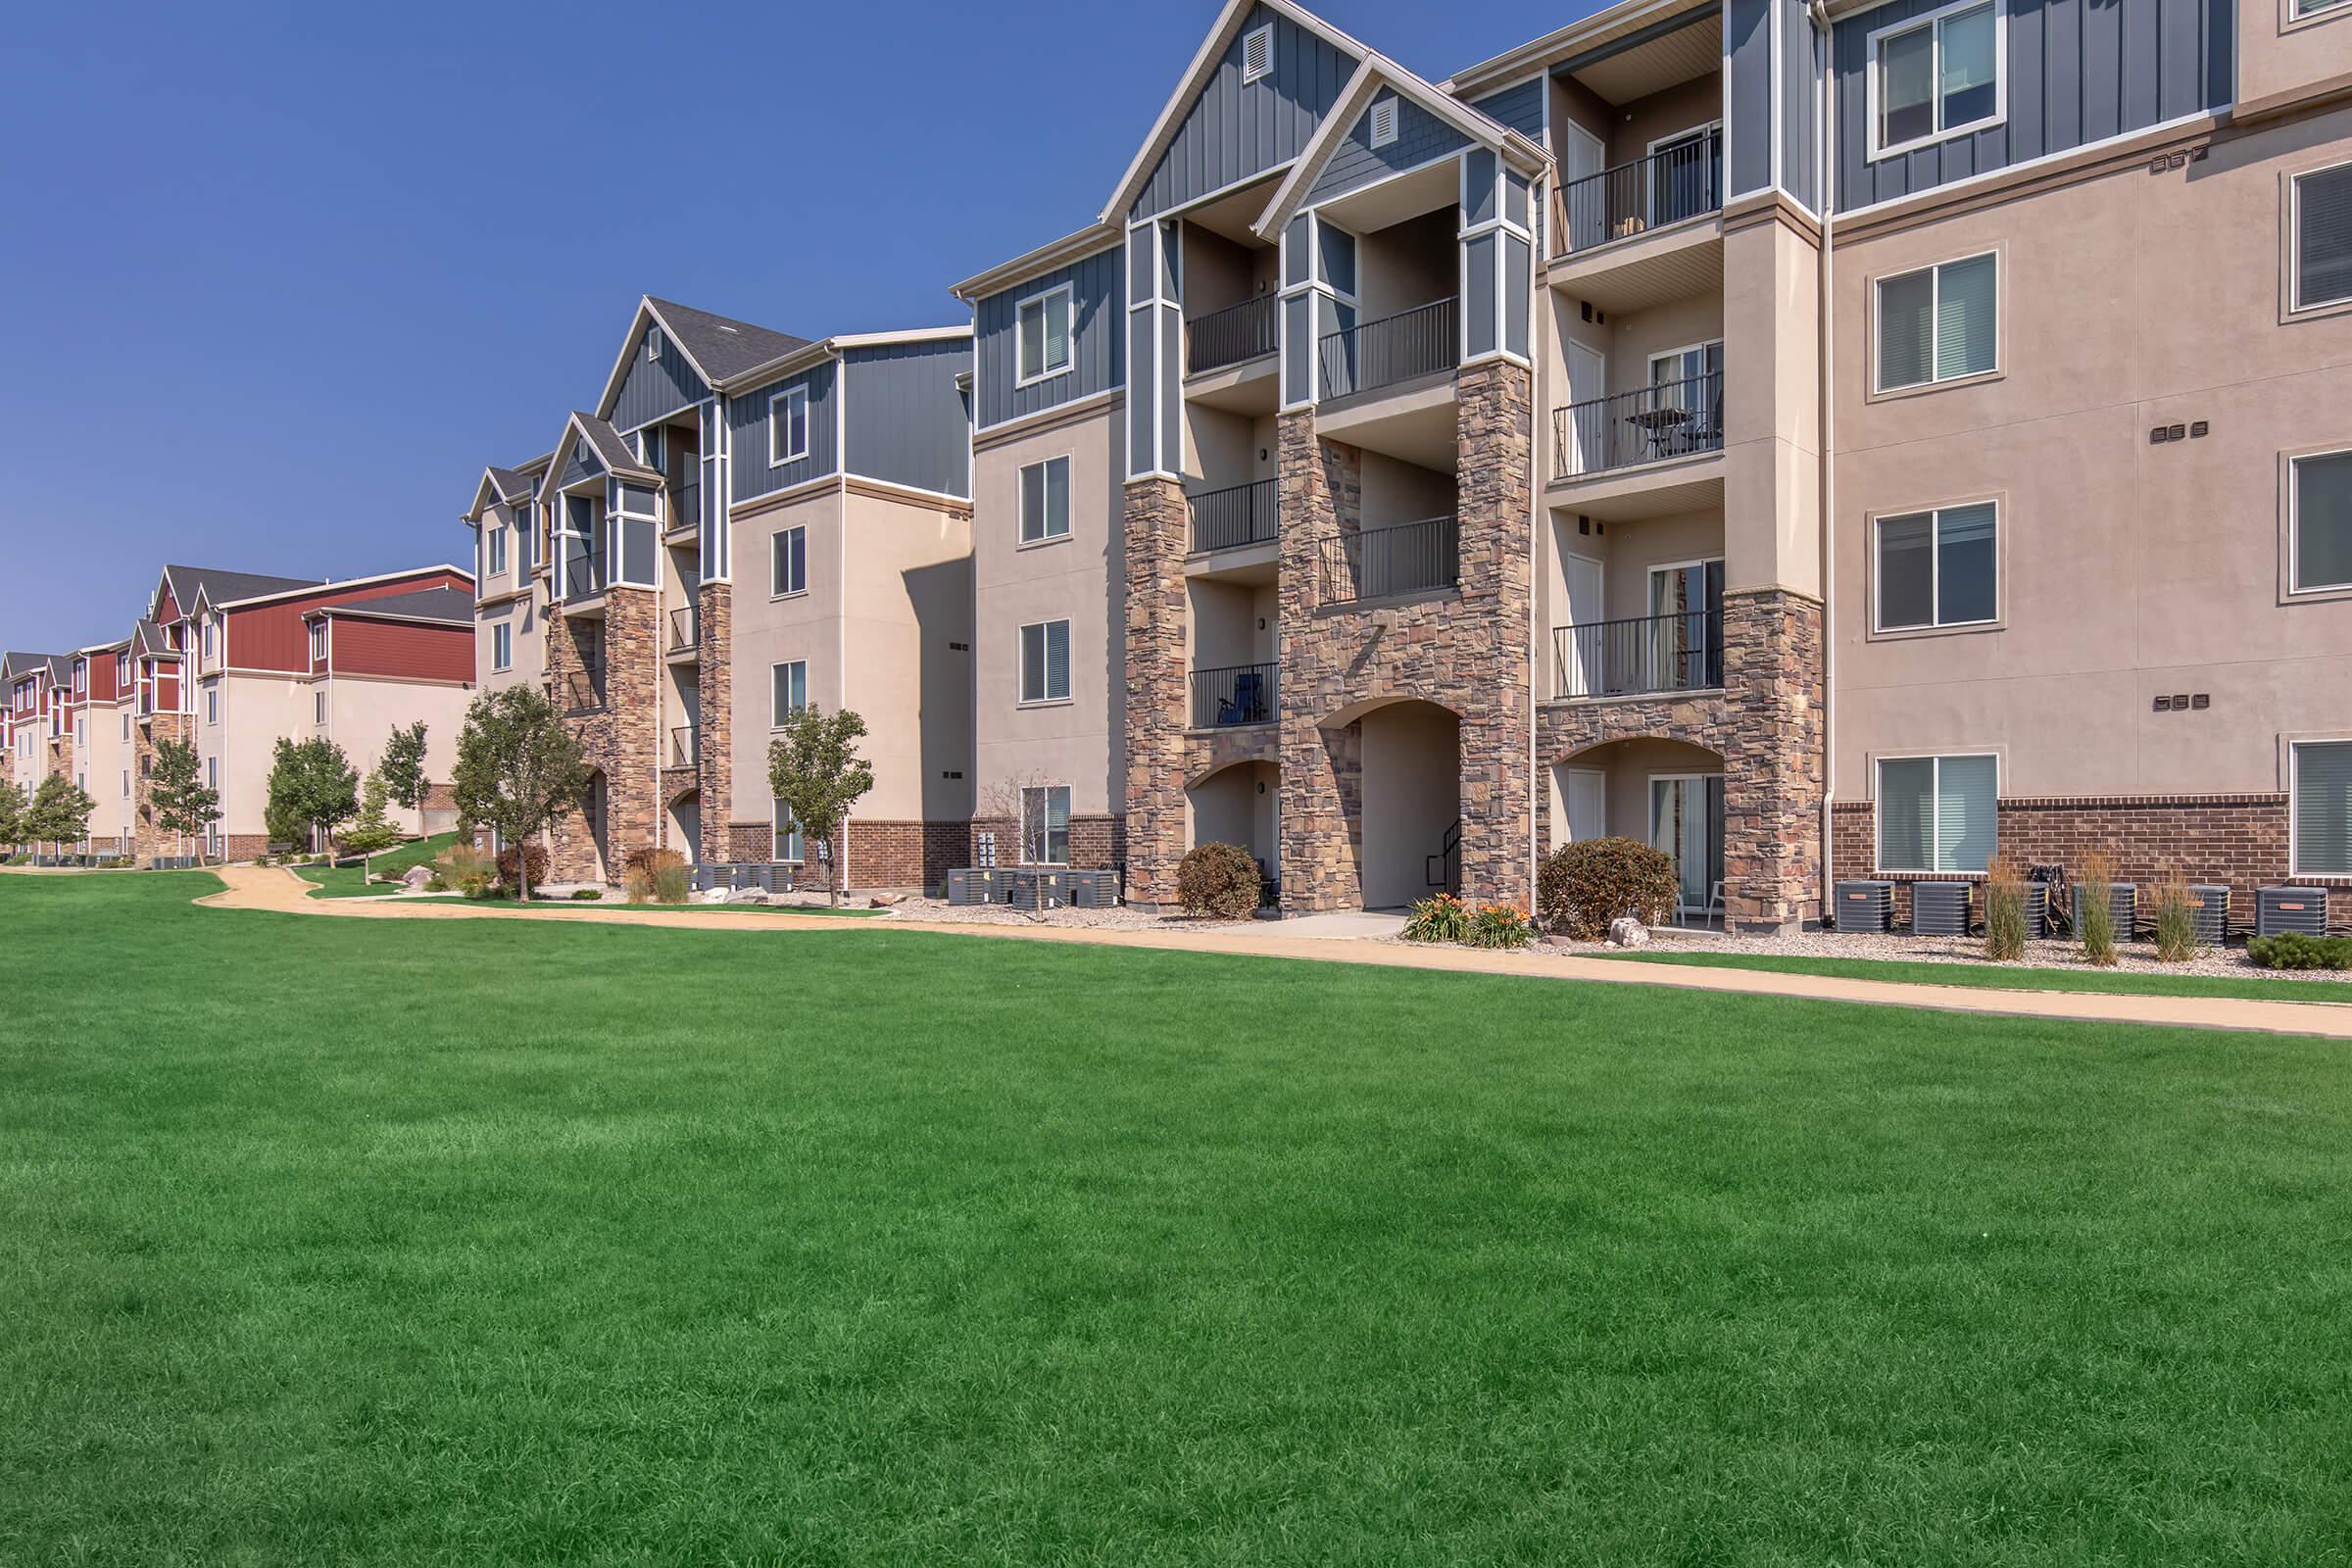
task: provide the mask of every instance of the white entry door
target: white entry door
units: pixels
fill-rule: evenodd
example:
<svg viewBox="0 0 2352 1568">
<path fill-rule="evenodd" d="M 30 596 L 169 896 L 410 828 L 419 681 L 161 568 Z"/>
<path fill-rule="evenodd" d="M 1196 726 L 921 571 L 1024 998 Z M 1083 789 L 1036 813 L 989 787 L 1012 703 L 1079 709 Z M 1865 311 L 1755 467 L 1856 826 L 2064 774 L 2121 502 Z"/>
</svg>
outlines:
<svg viewBox="0 0 2352 1568">
<path fill-rule="evenodd" d="M 1566 448 L 1558 455 L 1561 476 L 1566 478 L 1605 467 L 1606 408 L 1597 401 L 1605 397 L 1606 356 L 1584 344 L 1571 341 L 1566 345 L 1565 366 L 1567 373 L 1569 414 L 1566 430 L 1561 433 Z"/>
<path fill-rule="evenodd" d="M 1563 770 L 1565 809 L 1569 842 L 1582 842 L 1606 836 L 1605 775 L 1597 769 L 1568 768 Z"/>
<path fill-rule="evenodd" d="M 1600 695 L 1603 656 L 1598 625 L 1602 618 L 1603 564 L 1594 559 L 1566 553 L 1560 561 L 1565 596 L 1563 628 L 1558 638 L 1558 697 L 1563 699 Z"/>
<path fill-rule="evenodd" d="M 1597 244 L 1606 236 L 1606 186 L 1612 182 L 1595 177 L 1602 172 L 1605 151 L 1601 141 L 1582 126 L 1571 122 L 1564 124 L 1560 150 L 1565 161 L 1559 176 L 1567 231 L 1565 250 L 1582 250 Z M 1555 254 L 1566 252 L 1555 247 Z"/>
</svg>

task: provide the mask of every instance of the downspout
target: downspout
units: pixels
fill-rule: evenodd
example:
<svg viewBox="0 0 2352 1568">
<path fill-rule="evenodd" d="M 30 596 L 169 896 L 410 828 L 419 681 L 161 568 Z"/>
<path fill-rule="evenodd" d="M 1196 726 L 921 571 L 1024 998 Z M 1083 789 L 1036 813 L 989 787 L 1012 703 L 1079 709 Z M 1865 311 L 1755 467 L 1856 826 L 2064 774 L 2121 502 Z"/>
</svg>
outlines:
<svg viewBox="0 0 2352 1568">
<path fill-rule="evenodd" d="M 1818 275 L 1822 368 L 1819 404 L 1821 424 L 1820 545 L 1822 558 L 1824 692 L 1822 748 L 1823 779 L 1820 830 L 1822 834 L 1820 906 L 1825 913 L 1835 915 L 1835 730 L 1837 647 L 1834 621 L 1836 554 L 1836 347 L 1833 263 L 1837 128 L 1833 88 L 1834 38 L 1824 0 L 1808 0 L 1808 14 L 1820 41 L 1821 63 L 1817 82 L 1820 133 L 1816 191 L 1822 231 Z"/>
<path fill-rule="evenodd" d="M 1530 202 L 1531 289 L 1536 290 L 1529 303 L 1531 379 L 1530 435 L 1530 537 L 1528 624 L 1530 714 L 1527 739 L 1530 816 L 1527 847 L 1528 913 L 1534 916 L 1541 860 L 1539 809 L 1547 809 L 1548 790 L 1539 776 L 1541 758 L 1539 743 L 1543 651 L 1539 565 L 1544 557 L 1544 505 L 1543 501 L 1541 440 L 1548 364 L 1539 372 L 1536 332 L 1546 314 L 1536 307 L 1551 291 L 1544 278 L 1544 251 L 1552 241 L 1546 222 L 1541 248 L 1535 243 L 1536 218 L 1548 214 L 1548 181 L 1531 181 Z"/>
</svg>

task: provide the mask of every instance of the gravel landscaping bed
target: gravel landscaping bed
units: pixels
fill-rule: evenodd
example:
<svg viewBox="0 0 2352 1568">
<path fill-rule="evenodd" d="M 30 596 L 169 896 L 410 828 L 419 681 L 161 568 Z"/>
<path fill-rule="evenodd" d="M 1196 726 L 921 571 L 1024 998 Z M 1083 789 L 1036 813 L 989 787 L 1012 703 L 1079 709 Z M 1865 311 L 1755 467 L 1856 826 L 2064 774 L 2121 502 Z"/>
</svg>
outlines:
<svg viewBox="0 0 2352 1568">
<path fill-rule="evenodd" d="M 1886 934 L 1818 932 L 1777 937 L 1743 937 L 1670 928 L 1653 929 L 1651 943 L 1641 952 L 1670 954 L 1723 953 L 1756 956 L 1947 963 L 1984 968 L 2040 969 L 2078 969 L 2086 973 L 2209 976 L 2344 982 L 2347 976 L 2337 971 L 2275 971 L 2251 965 L 2241 945 L 2220 949 L 2200 949 L 2196 957 L 2182 963 L 2158 963 L 2152 942 L 2118 943 L 2119 964 L 2111 970 L 2097 971 L 2082 958 L 2079 944 L 2065 940 L 2030 941 L 2021 960 L 1995 965 L 1984 957 L 1982 938 L 1925 937 Z M 1588 956 L 1627 952 L 1604 944 L 1546 938 L 1535 950 Z"/>
<path fill-rule="evenodd" d="M 885 918 L 938 922 L 1001 925 L 1042 925 L 1125 930 L 1149 930 L 1168 932 L 1209 932 L 1252 926 L 1254 921 L 1230 922 L 1160 915 L 1123 906 L 1102 909 L 1064 907 L 1036 911 L 1001 905 L 957 906 L 932 899 L 910 898 L 887 910 Z"/>
</svg>

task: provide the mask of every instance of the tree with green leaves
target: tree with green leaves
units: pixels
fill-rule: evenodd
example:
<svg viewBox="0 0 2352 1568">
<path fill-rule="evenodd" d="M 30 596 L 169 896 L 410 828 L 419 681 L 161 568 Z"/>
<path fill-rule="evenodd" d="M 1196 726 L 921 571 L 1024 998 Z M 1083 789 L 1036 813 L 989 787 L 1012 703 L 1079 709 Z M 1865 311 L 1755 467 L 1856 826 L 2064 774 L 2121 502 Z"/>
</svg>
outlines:
<svg viewBox="0 0 2352 1568">
<path fill-rule="evenodd" d="M 854 804 L 874 787 L 872 765 L 858 755 L 855 743 L 869 733 L 861 716 L 847 709 L 825 715 L 812 704 L 794 711 L 779 738 L 771 742 L 768 753 L 771 793 L 806 838 L 827 848 L 824 855 L 829 902 L 838 906 L 841 892 L 838 860 L 828 850 Z"/>
<path fill-rule="evenodd" d="M 381 770 L 368 776 L 362 794 L 358 816 L 340 835 L 344 849 L 361 855 L 363 858 L 363 887 L 372 879 L 371 856 L 392 848 L 400 841 L 401 833 L 386 815 L 389 792 Z"/>
<path fill-rule="evenodd" d="M 91 797 L 63 773 L 53 773 L 41 780 L 24 814 L 24 830 L 31 841 L 50 843 L 57 854 L 62 855 L 66 844 L 80 841 L 86 834 L 87 823 L 95 804 Z"/>
<path fill-rule="evenodd" d="M 426 772 L 426 723 L 420 719 L 410 726 L 393 728 L 387 740 L 374 776 L 382 781 L 390 807 L 421 812 L 430 787 Z"/>
<path fill-rule="evenodd" d="M 459 740 L 452 785 L 461 821 L 494 830 L 503 844 L 516 850 L 518 892 L 523 903 L 529 901 L 529 858 L 525 847 L 566 810 L 578 808 L 591 776 L 579 746 L 549 700 L 532 686 L 516 685 L 478 695 L 468 709 Z"/>
<path fill-rule="evenodd" d="M 24 832 L 24 821 L 27 803 L 22 790 L 9 778 L 0 778 L 0 847 L 14 846 L 26 842 Z"/>
<path fill-rule="evenodd" d="M 338 826 L 359 812 L 358 775 L 339 746 L 320 736 L 297 743 L 281 736 L 275 745 L 265 808 L 265 825 L 272 840 L 311 840 L 314 849 L 327 842 Z"/>
<path fill-rule="evenodd" d="M 148 777 L 148 806 L 158 829 L 175 834 L 182 854 L 188 837 L 202 838 L 220 816 L 219 793 L 201 782 L 199 758 L 194 742 L 180 739 L 166 739 L 158 743 Z"/>
</svg>

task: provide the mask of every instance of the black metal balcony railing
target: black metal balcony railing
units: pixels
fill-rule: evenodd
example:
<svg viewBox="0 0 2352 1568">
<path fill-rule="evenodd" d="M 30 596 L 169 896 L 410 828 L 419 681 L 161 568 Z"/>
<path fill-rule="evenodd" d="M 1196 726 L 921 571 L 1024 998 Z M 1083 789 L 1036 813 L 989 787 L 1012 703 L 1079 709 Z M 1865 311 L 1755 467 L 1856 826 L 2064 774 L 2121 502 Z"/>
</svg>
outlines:
<svg viewBox="0 0 2352 1568">
<path fill-rule="evenodd" d="M 699 632 L 696 607 L 688 606 L 674 609 L 669 613 L 669 639 L 668 650 L 673 653 L 688 651 L 699 646 Z"/>
<path fill-rule="evenodd" d="M 1458 298 L 1448 297 L 1402 313 L 1324 335 L 1320 343 L 1323 397 L 1333 399 L 1454 368 L 1460 360 Z"/>
<path fill-rule="evenodd" d="M 1564 256 L 1719 210 L 1722 204 L 1721 131 L 1716 129 L 1678 142 L 1651 155 L 1560 185 L 1555 193 L 1553 255 Z"/>
<path fill-rule="evenodd" d="M 1278 348 L 1278 297 L 1267 294 L 1189 319 L 1186 324 L 1187 342 L 1187 374 L 1196 374 L 1239 364 L 1273 353 Z"/>
<path fill-rule="evenodd" d="M 1277 666 L 1271 662 L 1196 670 L 1191 673 L 1192 724 L 1198 728 L 1238 726 L 1272 723 L 1277 716 Z"/>
<path fill-rule="evenodd" d="M 565 559 L 564 599 L 573 601 L 596 597 L 604 592 L 608 584 L 607 558 L 602 552 L 575 551 Z"/>
<path fill-rule="evenodd" d="M 565 673 L 557 694 L 564 709 L 571 712 L 599 709 L 606 706 L 602 680 L 589 672 L 576 670 Z"/>
<path fill-rule="evenodd" d="M 1562 699 L 1599 698 L 1718 688 L 1724 684 L 1723 619 L 1720 608 L 1666 615 L 1602 621 L 1559 628 L 1555 633 L 1555 694 Z"/>
<path fill-rule="evenodd" d="M 1450 515 L 1340 535 L 1322 542 L 1322 599 L 1329 604 L 1398 596 L 1456 586 L 1459 575 L 1458 518 Z"/>
<path fill-rule="evenodd" d="M 670 531 L 699 527 L 701 520 L 701 487 L 699 482 L 686 482 L 672 487 L 670 511 L 666 527 Z"/>
<path fill-rule="evenodd" d="M 1570 405 L 1554 411 L 1555 478 L 1566 478 L 1720 450 L 1723 445 L 1723 373 L 1714 370 L 1702 375 L 1654 384 L 1628 392 Z"/>
<path fill-rule="evenodd" d="M 671 746 L 668 765 L 672 767 L 691 767 L 697 764 L 697 727 L 693 725 L 673 727 L 670 733 Z"/>
<path fill-rule="evenodd" d="M 1278 481 L 1271 479 L 1189 496 L 1191 515 L 1191 550 L 1197 553 L 1234 549 L 1272 541 L 1278 535 Z"/>
</svg>

